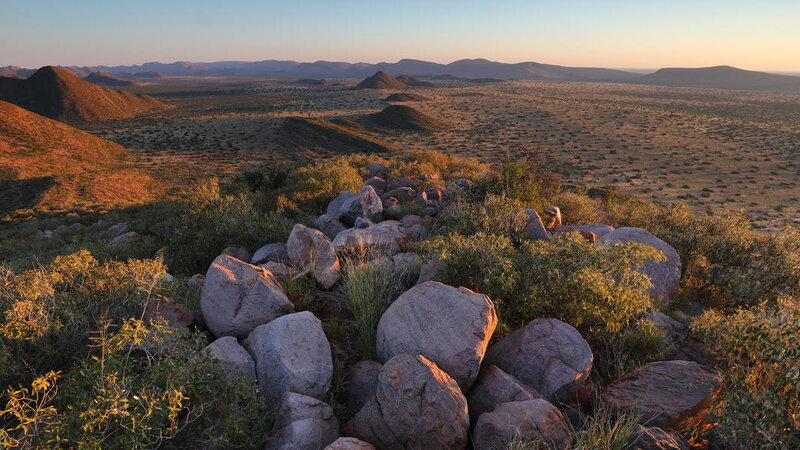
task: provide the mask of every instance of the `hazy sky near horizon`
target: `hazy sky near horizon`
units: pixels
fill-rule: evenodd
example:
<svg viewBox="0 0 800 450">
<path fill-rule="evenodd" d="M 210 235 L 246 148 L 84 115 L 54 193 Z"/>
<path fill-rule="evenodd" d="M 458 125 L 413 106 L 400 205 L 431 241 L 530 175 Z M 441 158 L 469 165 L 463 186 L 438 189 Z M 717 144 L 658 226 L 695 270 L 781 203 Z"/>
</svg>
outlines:
<svg viewBox="0 0 800 450">
<path fill-rule="evenodd" d="M 406 57 L 445 63 L 464 58 L 484 58 L 505 62 L 533 61 L 563 65 L 626 68 L 695 67 L 727 64 L 753 70 L 800 71 L 800 0 L 498 0 L 494 1 L 444 0 L 419 1 L 355 0 L 262 1 L 248 0 L 141 0 L 125 2 L 90 0 L 0 0 L 0 64 L 34 68 L 45 65 L 124 65 L 150 62 L 288 59 L 302 61 L 393 62 Z"/>
</svg>

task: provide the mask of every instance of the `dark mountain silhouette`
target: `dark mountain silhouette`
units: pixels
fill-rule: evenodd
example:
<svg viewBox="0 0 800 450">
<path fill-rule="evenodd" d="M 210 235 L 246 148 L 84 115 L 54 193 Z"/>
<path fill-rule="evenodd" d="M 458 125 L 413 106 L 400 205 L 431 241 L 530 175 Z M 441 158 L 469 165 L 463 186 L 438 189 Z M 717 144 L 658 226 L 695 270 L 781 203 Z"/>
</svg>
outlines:
<svg viewBox="0 0 800 450">
<path fill-rule="evenodd" d="M 278 136 L 284 145 L 300 151 L 304 151 L 310 154 L 330 154 L 355 152 L 372 153 L 382 153 L 395 151 L 394 146 L 374 137 L 369 136 L 361 126 L 354 122 L 345 120 L 331 121 L 309 118 L 291 117 L 286 119 L 279 129 Z"/>
<path fill-rule="evenodd" d="M 124 118 L 167 106 L 151 97 L 102 87 L 81 79 L 64 69 L 48 66 L 40 69 L 25 80 L 6 78 L 0 78 L 0 99 L 17 105 L 41 115 L 59 120 L 71 122 Z"/>
<path fill-rule="evenodd" d="M 409 102 L 414 101 L 418 102 L 429 101 L 432 99 L 421 95 L 410 93 L 397 93 L 387 96 L 383 101 L 392 102 Z"/>
<path fill-rule="evenodd" d="M 147 175 L 129 166 L 127 150 L 122 146 L 71 127 L 63 123 L 41 116 L 10 103 L 0 101 L 0 216 L 18 209 L 44 208 L 54 210 L 93 205 L 113 206 L 128 205 L 151 199 L 158 190 L 157 184 Z"/>
<path fill-rule="evenodd" d="M 365 122 L 371 125 L 376 126 L 391 131 L 409 131 L 432 132 L 440 131 L 448 128 L 448 125 L 442 121 L 429 116 L 413 108 L 403 105 L 392 105 L 379 112 L 367 116 Z"/>
<path fill-rule="evenodd" d="M 113 75 L 107 72 L 97 71 L 98 72 L 93 72 L 82 78 L 85 80 L 101 86 L 132 86 L 138 84 L 134 81 Z"/>
<path fill-rule="evenodd" d="M 636 83 L 673 86 L 749 90 L 800 90 L 800 77 L 745 70 L 727 66 L 717 66 L 702 68 L 663 68 L 651 74 L 642 76 L 632 81 Z"/>
<path fill-rule="evenodd" d="M 33 74 L 36 71 L 32 69 L 26 69 L 16 66 L 4 66 L 0 68 L 0 77 L 15 78 L 26 78 Z"/>
<path fill-rule="evenodd" d="M 409 75 L 403 74 L 397 77 L 398 80 L 404 83 L 408 86 L 419 87 L 432 87 L 436 86 L 433 83 L 419 80 Z"/>
<path fill-rule="evenodd" d="M 406 83 L 405 83 L 383 71 L 379 71 L 361 82 L 355 87 L 362 89 L 398 89 L 407 87 Z"/>
<path fill-rule="evenodd" d="M 331 86 L 335 84 L 334 82 L 324 79 L 300 79 L 296 81 L 296 84 L 306 85 L 313 86 Z"/>
<path fill-rule="evenodd" d="M 411 59 L 403 59 L 394 63 L 385 62 L 374 64 L 320 61 L 308 62 L 269 60 L 251 62 L 235 61 L 207 62 L 183 62 L 165 63 L 151 62 L 139 65 L 86 67 L 80 69 L 88 71 L 105 71 L 116 75 L 137 72 L 156 72 L 171 76 L 253 76 L 299 78 L 362 78 L 381 70 L 392 75 L 409 74 L 416 77 L 421 76 L 451 75 L 458 77 L 537 80 L 537 79 L 575 81 L 625 81 L 638 77 L 636 73 L 600 68 L 576 68 L 530 62 L 510 64 L 494 62 L 483 59 L 462 60 L 447 64 L 443 64 Z"/>
</svg>

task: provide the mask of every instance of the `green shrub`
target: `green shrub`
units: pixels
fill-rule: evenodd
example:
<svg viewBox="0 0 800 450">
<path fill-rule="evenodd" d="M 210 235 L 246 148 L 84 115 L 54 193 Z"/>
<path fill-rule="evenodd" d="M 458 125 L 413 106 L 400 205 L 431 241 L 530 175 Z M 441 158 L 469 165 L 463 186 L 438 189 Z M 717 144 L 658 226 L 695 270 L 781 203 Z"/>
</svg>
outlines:
<svg viewBox="0 0 800 450">
<path fill-rule="evenodd" d="M 494 235 L 510 237 L 517 244 L 525 238 L 525 224 L 528 216 L 525 212 L 523 203 L 519 201 L 489 194 L 480 202 L 456 201 L 450 204 L 442 210 L 438 217 L 438 226 L 446 225 L 451 232 L 468 235 L 480 232 Z"/>
<path fill-rule="evenodd" d="M 202 335 L 189 335 L 187 331 L 170 329 L 162 323 L 147 324 L 130 318 L 114 333 L 109 321 L 104 323 L 95 337 L 92 356 L 80 362 L 78 367 L 63 373 L 49 372 L 35 380 L 30 388 L 8 389 L 6 408 L 0 411 L 0 437 L 8 447 L 153 448 L 169 444 L 179 447 L 206 448 L 261 448 L 269 435 L 271 419 L 257 385 L 240 376 L 228 377 L 221 365 L 203 352 L 205 340 Z"/>
<path fill-rule="evenodd" d="M 479 182 L 476 192 L 479 198 L 491 194 L 520 201 L 524 206 L 540 210 L 545 205 L 546 199 L 560 191 L 560 183 L 558 179 L 547 172 L 542 166 L 528 162 L 520 162 L 501 165 L 493 170 Z"/>
<path fill-rule="evenodd" d="M 632 371 L 637 369 L 649 362 L 664 360 L 665 354 L 661 333 L 650 320 L 641 319 L 616 333 L 596 332 L 588 336 L 590 346 L 593 351 L 595 362 L 592 375 L 602 383 L 609 383 Z"/>
<path fill-rule="evenodd" d="M 593 199 L 578 193 L 563 191 L 549 198 L 549 203 L 559 207 L 561 211 L 563 224 L 601 224 L 605 223 L 607 219 L 599 201 Z"/>
<path fill-rule="evenodd" d="M 763 448 L 800 448 L 800 322 L 800 302 L 797 298 L 785 297 L 780 299 L 773 305 L 762 305 L 727 315 L 714 311 L 707 312 L 692 325 L 693 331 L 705 341 L 706 347 L 716 360 L 725 384 L 722 400 L 713 411 L 717 424 L 716 435 L 727 447 L 736 449 Z"/>
<path fill-rule="evenodd" d="M 358 192 L 363 185 L 363 176 L 361 172 L 346 161 L 341 159 L 335 159 L 317 163 L 297 169 L 288 178 L 286 192 L 278 203 L 279 211 L 288 210 L 305 209 L 315 213 L 321 213 L 330 201 L 334 199 L 341 191 L 347 190 L 353 192 Z"/>
<path fill-rule="evenodd" d="M 390 160 L 386 161 L 390 167 L 390 174 L 393 178 L 410 177 L 421 178 L 427 176 L 433 176 L 437 179 L 448 181 L 463 178 L 475 180 L 481 177 L 489 168 L 474 159 L 464 158 L 454 155 L 449 155 L 441 152 L 426 150 L 410 150 L 396 155 Z"/>
<path fill-rule="evenodd" d="M 651 285 L 648 277 L 632 269 L 642 265 L 648 259 L 664 259 L 663 255 L 651 247 L 639 244 L 618 244 L 608 248 L 592 245 L 579 236 L 569 233 L 558 236 L 551 242 L 532 241 L 524 243 L 520 249 L 515 249 L 508 238 L 479 233 L 469 237 L 453 235 L 433 241 L 432 250 L 439 253 L 448 267 L 441 279 L 449 284 L 470 287 L 486 294 L 498 304 L 499 315 L 505 323 L 514 327 L 523 325 L 535 318 L 547 317 L 556 318 L 578 327 L 600 327 L 610 331 L 618 331 L 653 306 L 646 291 Z"/>
</svg>

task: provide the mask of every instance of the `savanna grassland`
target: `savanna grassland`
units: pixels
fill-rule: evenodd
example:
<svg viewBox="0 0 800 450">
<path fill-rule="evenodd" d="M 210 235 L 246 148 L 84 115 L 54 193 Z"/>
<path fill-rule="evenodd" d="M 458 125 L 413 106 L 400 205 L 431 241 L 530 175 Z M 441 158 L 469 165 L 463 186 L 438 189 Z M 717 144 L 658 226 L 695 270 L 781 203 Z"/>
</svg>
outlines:
<svg viewBox="0 0 800 450">
<path fill-rule="evenodd" d="M 323 156 L 316 152 L 295 152 L 277 137 L 281 123 L 288 116 L 354 120 L 387 107 L 384 97 L 397 91 L 423 94 L 432 101 L 405 103 L 451 125 L 446 131 L 424 134 L 367 132 L 402 149 L 425 148 L 496 163 L 523 154 L 537 154 L 554 172 L 572 184 L 599 187 L 609 186 L 656 201 L 684 201 L 698 211 L 713 210 L 744 211 L 754 219 L 756 226 L 774 229 L 800 220 L 800 195 L 797 182 L 800 159 L 800 94 L 755 92 L 597 83 L 567 83 L 524 81 L 479 84 L 456 81 L 437 81 L 437 87 L 396 90 L 350 90 L 355 80 L 344 81 L 342 86 L 303 86 L 284 80 L 213 78 L 201 80 L 188 78 L 162 80 L 155 84 L 133 88 L 178 107 L 120 121 L 95 122 L 84 129 L 140 151 L 141 162 L 172 175 L 225 174 L 244 164 L 284 161 Z"/>
</svg>

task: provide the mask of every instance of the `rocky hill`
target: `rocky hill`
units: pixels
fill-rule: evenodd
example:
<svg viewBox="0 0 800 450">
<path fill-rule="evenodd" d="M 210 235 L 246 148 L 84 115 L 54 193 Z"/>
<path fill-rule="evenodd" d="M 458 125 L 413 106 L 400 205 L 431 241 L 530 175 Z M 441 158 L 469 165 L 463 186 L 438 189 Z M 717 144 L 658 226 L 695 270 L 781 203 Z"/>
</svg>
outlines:
<svg viewBox="0 0 800 450">
<path fill-rule="evenodd" d="M 407 87 L 406 83 L 405 83 L 383 71 L 379 71 L 360 82 L 356 87 L 362 89 L 399 89 Z"/>
<path fill-rule="evenodd" d="M 296 150 L 308 152 L 312 154 L 341 154 L 350 152 L 377 153 L 396 151 L 393 145 L 371 136 L 357 123 L 350 121 L 331 121 L 320 119 L 293 117 L 285 120 L 278 131 L 278 136 L 287 146 Z"/>
<path fill-rule="evenodd" d="M 726 89 L 749 90 L 787 90 L 796 91 L 800 90 L 800 77 L 745 70 L 729 66 L 716 66 L 703 68 L 663 68 L 654 73 L 646 75 L 632 80 L 633 83 L 673 86 Z"/>
<path fill-rule="evenodd" d="M 48 66 L 40 69 L 25 80 L 6 78 L 0 78 L 0 99 L 17 105 L 41 115 L 66 122 L 75 122 L 124 118 L 168 106 L 151 97 L 115 90 L 93 84 L 78 77 L 64 69 Z"/>
<path fill-rule="evenodd" d="M 19 209 L 60 210 L 96 205 L 127 205 L 139 203 L 153 198 L 159 189 L 153 179 L 139 170 L 130 167 L 126 150 L 121 146 L 71 127 L 63 123 L 41 116 L 9 103 L 0 101 L 0 216 Z"/>
<path fill-rule="evenodd" d="M 408 106 L 402 105 L 392 105 L 377 113 L 369 115 L 364 121 L 375 126 L 394 131 L 410 131 L 431 132 L 440 131 L 448 128 L 448 124 Z"/>
<path fill-rule="evenodd" d="M 133 86 L 138 84 L 137 82 L 117 76 L 111 74 L 107 72 L 93 72 L 82 79 L 101 86 Z"/>
</svg>

